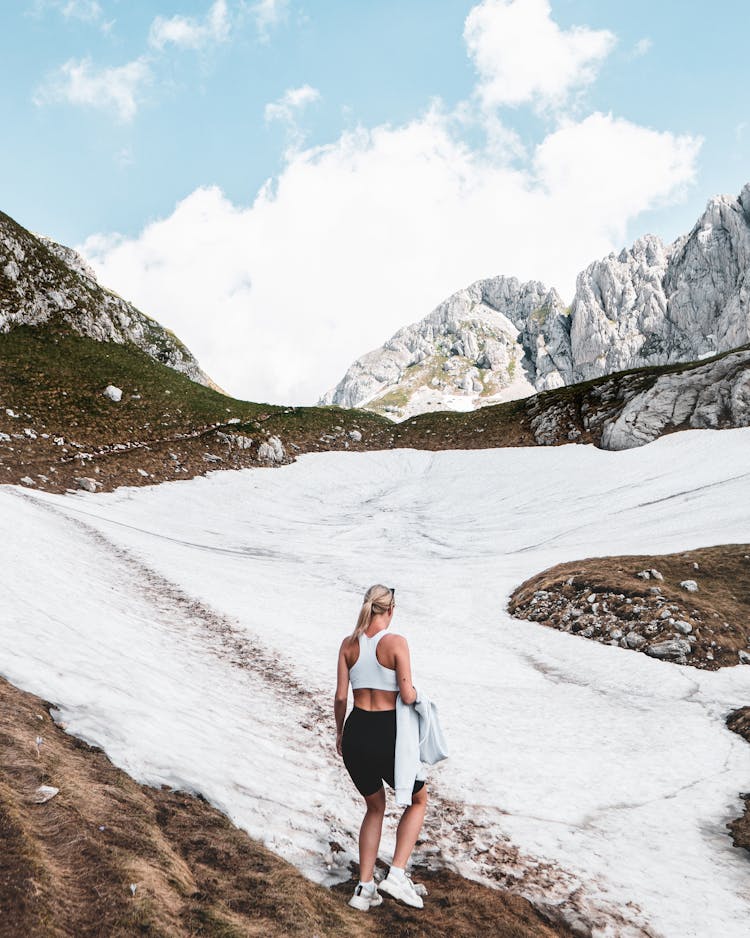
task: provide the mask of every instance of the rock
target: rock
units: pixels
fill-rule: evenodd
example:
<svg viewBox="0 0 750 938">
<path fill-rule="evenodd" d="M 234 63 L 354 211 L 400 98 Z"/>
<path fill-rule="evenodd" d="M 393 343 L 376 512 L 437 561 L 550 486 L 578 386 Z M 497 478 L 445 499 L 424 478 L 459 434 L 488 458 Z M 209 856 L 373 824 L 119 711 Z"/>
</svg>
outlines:
<svg viewBox="0 0 750 938">
<path fill-rule="evenodd" d="M 659 616 L 660 619 L 665 620 L 670 618 L 670 611 L 667 609 L 663 609 Z"/>
<path fill-rule="evenodd" d="M 674 623 L 674 628 L 682 634 L 687 635 L 691 633 L 694 627 L 688 622 L 683 620 L 676 620 Z"/>
<path fill-rule="evenodd" d="M 49 801 L 57 795 L 60 790 L 55 787 L 47 785 L 40 785 L 35 791 L 31 799 L 34 804 L 43 804 Z"/>
<path fill-rule="evenodd" d="M 112 385 L 108 385 L 103 392 L 104 396 L 114 402 L 119 402 L 122 397 L 122 390 Z"/>
<path fill-rule="evenodd" d="M 629 648 L 633 649 L 637 649 L 645 644 L 645 638 L 637 632 L 632 631 L 627 633 L 624 638 L 624 641 Z"/>
<path fill-rule="evenodd" d="M 456 405 L 455 396 L 475 395 L 472 405 L 531 394 L 630 369 L 696 361 L 750 343 L 750 292 L 746 283 L 750 261 L 750 183 L 735 200 L 722 195 L 711 200 L 692 231 L 668 246 L 652 235 L 639 238 L 631 247 L 593 262 L 578 275 L 573 303 L 566 309 L 558 293 L 537 282 L 499 276 L 477 282 L 450 297 L 423 320 L 396 333 L 383 347 L 355 361 L 337 387 L 320 402 L 390 410 L 401 416 Z M 700 375 L 664 375 L 629 392 L 624 378 L 614 389 L 619 410 L 603 427 L 600 445 L 610 450 L 644 444 L 671 426 L 745 426 L 748 422 L 747 365 L 738 372 L 736 360 L 727 368 L 712 361 Z M 574 438 L 580 432 L 563 407 L 543 425 L 532 426 L 539 443 Z M 447 377 L 445 390 L 432 388 L 436 370 Z M 396 390 L 407 402 L 397 407 L 387 399 Z M 526 373 L 519 381 L 521 361 Z"/>
<path fill-rule="evenodd" d="M 636 575 L 643 580 L 649 580 L 651 577 L 651 573 L 649 570 L 645 570 L 640 572 Z"/>
<path fill-rule="evenodd" d="M 286 454 L 281 440 L 275 436 L 271 436 L 259 446 L 258 453 L 258 458 L 262 461 L 273 463 L 280 463 L 284 461 Z"/>
<path fill-rule="evenodd" d="M 360 431 L 356 430 L 350 430 L 348 434 L 351 441 L 356 442 L 362 442 L 362 435 Z"/>
<path fill-rule="evenodd" d="M 689 592 L 698 592 L 698 583 L 694 580 L 685 580 L 680 582 L 680 587 Z"/>
<path fill-rule="evenodd" d="M 142 476 L 143 477 L 147 478 L 149 477 L 149 473 L 145 470 L 141 468 L 137 469 L 138 474 Z"/>
<path fill-rule="evenodd" d="M 750 653 L 744 650 L 740 650 L 738 654 L 740 664 L 750 664 Z"/>
<path fill-rule="evenodd" d="M 686 655 L 690 653 L 691 649 L 690 643 L 683 639 L 673 638 L 668 640 L 650 645 L 645 650 L 649 656 L 664 660 L 675 660 L 684 659 Z"/>
<path fill-rule="evenodd" d="M 658 570 L 652 568 L 649 572 L 650 572 L 651 578 L 659 581 L 663 581 L 664 577 Z"/>
<path fill-rule="evenodd" d="M 35 480 L 27 475 L 21 478 L 21 484 L 32 486 L 36 484 Z"/>
<path fill-rule="evenodd" d="M 77 488 L 89 492 L 95 492 L 102 487 L 101 483 L 89 477 L 78 477 L 74 479 Z"/>
</svg>

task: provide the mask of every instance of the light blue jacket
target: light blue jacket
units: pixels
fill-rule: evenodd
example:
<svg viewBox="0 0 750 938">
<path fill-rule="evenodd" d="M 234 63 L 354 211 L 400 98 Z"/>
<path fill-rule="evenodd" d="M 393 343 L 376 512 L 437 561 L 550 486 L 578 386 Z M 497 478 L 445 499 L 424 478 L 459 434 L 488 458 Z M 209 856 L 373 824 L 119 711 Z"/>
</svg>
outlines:
<svg viewBox="0 0 750 938">
<path fill-rule="evenodd" d="M 439 723 L 436 705 L 418 692 L 415 704 L 404 704 L 399 694 L 396 703 L 396 740 L 394 774 L 396 803 L 400 806 L 406 806 L 412 804 L 412 792 L 415 780 L 425 780 L 426 774 L 423 763 L 432 765 L 448 757 L 445 739 Z"/>
</svg>

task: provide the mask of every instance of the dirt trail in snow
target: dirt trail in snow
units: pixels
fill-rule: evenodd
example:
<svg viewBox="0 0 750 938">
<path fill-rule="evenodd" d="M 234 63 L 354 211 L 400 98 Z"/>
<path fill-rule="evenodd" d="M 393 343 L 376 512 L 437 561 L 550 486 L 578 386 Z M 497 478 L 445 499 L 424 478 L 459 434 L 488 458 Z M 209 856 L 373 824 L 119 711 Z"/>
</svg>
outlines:
<svg viewBox="0 0 750 938">
<path fill-rule="evenodd" d="M 509 890 L 531 900 L 550 920 L 571 928 L 576 935 L 598 938 L 660 938 L 660 934 L 645 925 L 640 908 L 634 903 L 623 909 L 589 898 L 586 883 L 554 863 L 522 853 L 507 837 L 497 837 L 497 811 L 448 800 L 430 783 L 430 802 L 421 840 L 414 855 L 414 863 L 438 870 L 441 866 L 485 884 Z M 176 639 L 184 638 L 187 632 L 201 654 L 209 655 L 231 668 L 261 680 L 282 708 L 296 710 L 299 725 L 309 734 L 310 744 L 330 763 L 345 771 L 334 749 L 332 689 L 312 689 L 300 683 L 291 664 L 280 653 L 240 627 L 228 617 L 196 599 L 86 521 L 57 506 L 15 488 L 11 493 L 62 519 L 97 545 L 98 549 L 117 561 L 134 592 L 140 593 L 154 609 L 155 618 L 174 631 Z M 334 864 L 343 840 L 355 854 L 357 831 L 345 830 L 334 814 L 326 815 L 334 839 L 329 843 Z M 206 550 L 222 549 L 200 545 Z"/>
</svg>

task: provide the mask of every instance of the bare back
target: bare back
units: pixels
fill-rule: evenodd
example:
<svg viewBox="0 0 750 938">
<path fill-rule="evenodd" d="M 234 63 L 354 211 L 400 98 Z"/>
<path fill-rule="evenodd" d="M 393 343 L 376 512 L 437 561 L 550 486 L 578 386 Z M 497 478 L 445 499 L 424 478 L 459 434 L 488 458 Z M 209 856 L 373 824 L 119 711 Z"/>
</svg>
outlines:
<svg viewBox="0 0 750 938">
<path fill-rule="evenodd" d="M 408 644 L 403 636 L 389 633 L 380 640 L 375 651 L 377 661 L 384 667 L 395 672 L 399 689 L 404 699 L 413 689 Z M 381 711 L 394 710 L 399 691 L 393 691 L 370 688 L 359 688 L 353 690 L 354 705 L 360 709 L 370 711 Z M 349 672 L 359 658 L 360 648 L 358 640 L 348 636 L 342 643 L 339 655 L 338 685 L 337 696 L 342 690 L 345 695 L 349 684 Z M 369 638 L 378 633 L 379 629 L 368 629 L 365 633 Z"/>
</svg>

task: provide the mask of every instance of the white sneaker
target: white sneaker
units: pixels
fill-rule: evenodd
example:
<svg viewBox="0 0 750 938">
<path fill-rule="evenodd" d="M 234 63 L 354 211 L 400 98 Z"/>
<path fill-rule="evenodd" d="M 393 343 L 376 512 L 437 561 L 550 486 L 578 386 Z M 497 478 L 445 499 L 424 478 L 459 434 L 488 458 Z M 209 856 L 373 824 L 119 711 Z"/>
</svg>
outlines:
<svg viewBox="0 0 750 938">
<path fill-rule="evenodd" d="M 411 880 L 407 875 L 396 877 L 392 877 L 389 872 L 387 877 L 379 883 L 378 889 L 394 898 L 399 900 L 412 907 L 422 909 L 424 905 L 422 898 L 418 895 L 414 885 Z"/>
<path fill-rule="evenodd" d="M 352 907 L 362 911 L 367 911 L 372 907 L 380 905 L 383 901 L 377 890 L 377 886 L 369 887 L 364 886 L 360 883 L 356 887 L 353 895 L 348 904 Z"/>
</svg>

